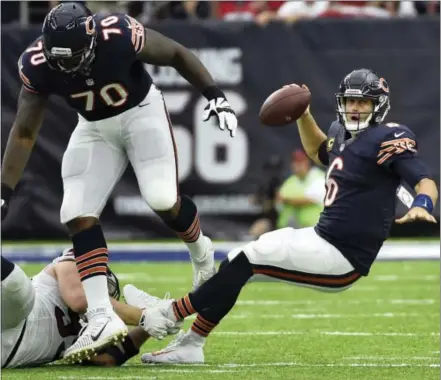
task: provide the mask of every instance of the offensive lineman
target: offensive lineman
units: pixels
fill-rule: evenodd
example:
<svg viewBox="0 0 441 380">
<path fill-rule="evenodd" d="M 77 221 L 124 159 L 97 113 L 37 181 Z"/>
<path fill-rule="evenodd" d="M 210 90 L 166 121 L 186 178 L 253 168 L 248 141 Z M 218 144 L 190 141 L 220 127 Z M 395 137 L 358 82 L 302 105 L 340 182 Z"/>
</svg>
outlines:
<svg viewBox="0 0 441 380">
<path fill-rule="evenodd" d="M 216 115 L 221 129 L 227 128 L 233 138 L 237 127 L 237 119 L 224 94 L 215 84 L 210 74 L 198 59 L 185 47 L 152 30 L 145 28 L 134 19 L 124 14 L 94 15 L 83 5 L 73 2 L 59 4 L 49 12 L 44 21 L 41 36 L 34 41 L 20 57 L 18 64 L 22 87 L 19 97 L 17 115 L 11 130 L 3 159 L 1 182 L 1 202 L 2 220 L 6 215 L 9 201 L 26 165 L 43 121 L 49 94 L 61 95 L 78 113 L 79 121 L 70 139 L 62 164 L 64 195 L 60 213 L 62 223 L 66 224 L 72 239 L 76 261 L 88 303 L 88 325 L 74 345 L 65 351 L 65 357 L 78 361 L 95 351 L 120 340 L 127 334 L 127 327 L 112 309 L 108 294 L 106 276 L 108 253 L 106 242 L 98 220 L 114 186 L 130 161 L 137 177 L 141 193 L 145 201 L 186 244 L 189 250 L 194 268 L 193 288 L 197 287 L 215 273 L 214 254 L 211 241 L 202 234 L 195 204 L 189 197 L 179 195 L 177 179 L 176 152 L 171 124 L 162 95 L 144 68 L 144 63 L 162 66 L 172 66 L 207 98 L 208 104 L 204 110 L 204 121 Z"/>
<path fill-rule="evenodd" d="M 419 220 L 436 224 L 436 220 L 431 214 L 438 197 L 438 190 L 426 167 L 418 155 L 415 135 L 408 127 L 400 124 L 383 122 L 390 108 L 389 87 L 385 80 L 367 68 L 351 71 L 343 80 L 336 96 L 338 120 L 331 124 L 327 136 L 320 130 L 308 109 L 297 122 L 302 144 L 309 157 L 318 164 L 328 165 L 324 211 L 315 227 L 300 229 L 286 228 L 264 234 L 257 240 L 231 251 L 217 274 L 195 291 L 176 301 L 168 301 L 168 307 L 159 307 L 157 313 L 175 321 L 181 321 L 188 316 L 197 313 L 197 317 L 190 330 L 185 334 L 181 333 L 167 348 L 152 354 L 143 354 L 143 363 L 204 363 L 203 345 L 207 336 L 228 313 L 234 305 L 242 289 L 248 281 L 256 275 L 322 291 L 336 292 L 348 289 L 362 276 L 367 276 L 383 243 L 389 235 L 395 215 L 396 191 L 402 180 L 415 189 L 416 196 L 407 214 L 395 222 L 402 224 Z"/>
</svg>

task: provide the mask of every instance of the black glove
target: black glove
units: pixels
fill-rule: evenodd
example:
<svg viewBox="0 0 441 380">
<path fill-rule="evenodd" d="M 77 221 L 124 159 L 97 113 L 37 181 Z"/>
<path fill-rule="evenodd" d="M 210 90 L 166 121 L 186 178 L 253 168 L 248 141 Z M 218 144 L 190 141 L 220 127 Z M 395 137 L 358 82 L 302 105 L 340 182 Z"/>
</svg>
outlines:
<svg viewBox="0 0 441 380">
<path fill-rule="evenodd" d="M 10 187 L 4 184 L 1 184 L 1 220 L 3 221 L 6 217 L 8 210 L 9 202 L 12 195 L 13 191 Z"/>
</svg>

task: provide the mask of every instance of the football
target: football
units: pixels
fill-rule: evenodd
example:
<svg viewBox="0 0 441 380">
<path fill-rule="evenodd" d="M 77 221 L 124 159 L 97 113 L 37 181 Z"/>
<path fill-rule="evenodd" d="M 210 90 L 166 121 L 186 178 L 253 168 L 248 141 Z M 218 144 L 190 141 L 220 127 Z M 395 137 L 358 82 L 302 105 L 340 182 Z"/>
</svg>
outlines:
<svg viewBox="0 0 441 380">
<path fill-rule="evenodd" d="M 306 110 L 310 103 L 311 97 L 310 91 L 295 84 L 284 86 L 284 87 L 272 93 L 264 102 L 260 110 L 259 117 L 262 124 L 269 126 L 283 126 L 296 121 Z"/>
</svg>

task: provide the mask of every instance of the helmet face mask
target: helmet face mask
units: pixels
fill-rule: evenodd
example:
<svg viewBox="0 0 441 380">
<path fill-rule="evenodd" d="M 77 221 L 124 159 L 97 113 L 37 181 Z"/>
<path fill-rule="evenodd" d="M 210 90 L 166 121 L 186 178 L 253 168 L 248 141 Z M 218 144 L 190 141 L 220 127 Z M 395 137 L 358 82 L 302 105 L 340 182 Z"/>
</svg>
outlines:
<svg viewBox="0 0 441 380">
<path fill-rule="evenodd" d="M 355 70 L 346 76 L 340 85 L 339 91 L 336 95 L 337 111 L 339 122 L 351 133 L 357 133 L 371 126 L 382 122 L 390 109 L 389 88 L 385 80 L 372 71 L 367 69 Z M 347 102 L 351 99 L 358 104 L 355 108 L 356 110 L 347 109 Z"/>
<path fill-rule="evenodd" d="M 90 66 L 93 61 L 95 56 L 96 40 L 97 32 L 96 34 L 95 20 L 88 9 L 78 4 L 72 3 L 64 3 L 52 9 L 46 17 L 42 28 L 44 53 L 49 66 L 53 69 L 66 73 L 80 73 L 87 74 L 90 70 Z"/>
</svg>

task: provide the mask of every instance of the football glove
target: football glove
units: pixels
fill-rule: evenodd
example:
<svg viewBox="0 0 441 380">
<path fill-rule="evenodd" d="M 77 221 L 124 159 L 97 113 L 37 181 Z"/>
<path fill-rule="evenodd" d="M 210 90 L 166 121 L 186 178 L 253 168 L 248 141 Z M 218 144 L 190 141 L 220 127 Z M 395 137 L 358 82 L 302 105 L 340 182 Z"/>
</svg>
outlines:
<svg viewBox="0 0 441 380">
<path fill-rule="evenodd" d="M 231 137 L 234 137 L 237 129 L 238 123 L 234 110 L 231 107 L 222 91 L 215 87 L 207 90 L 209 91 L 204 91 L 204 95 L 206 96 L 209 101 L 207 105 L 204 109 L 203 116 L 203 120 L 205 121 L 209 120 L 212 116 L 216 116 L 218 120 L 220 130 L 225 130 L 226 127 L 230 132 Z"/>
</svg>

